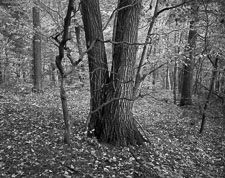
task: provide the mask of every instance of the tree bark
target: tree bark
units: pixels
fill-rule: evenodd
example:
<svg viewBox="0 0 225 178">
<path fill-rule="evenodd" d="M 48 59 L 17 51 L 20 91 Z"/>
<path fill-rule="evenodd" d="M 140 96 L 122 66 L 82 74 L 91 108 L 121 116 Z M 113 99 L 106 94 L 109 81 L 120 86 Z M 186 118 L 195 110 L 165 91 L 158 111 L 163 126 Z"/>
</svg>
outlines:
<svg viewBox="0 0 225 178">
<path fill-rule="evenodd" d="M 38 7 L 34 6 L 36 7 L 33 7 L 33 23 L 34 33 L 35 33 L 33 37 L 33 77 L 34 87 L 34 91 L 40 91 L 42 88 L 42 70 L 41 53 L 41 36 L 39 32 L 39 31 L 41 27 L 40 17 L 40 13 Z"/>
<path fill-rule="evenodd" d="M 181 97 L 180 104 L 181 106 L 188 105 L 192 105 L 192 100 L 193 76 L 193 72 L 194 56 L 193 58 L 194 50 L 196 45 L 197 35 L 197 31 L 195 27 L 195 25 L 198 20 L 198 7 L 196 3 L 194 2 L 192 3 L 191 4 L 192 12 L 193 16 L 193 20 L 191 20 L 190 24 L 190 28 L 188 38 L 188 45 L 187 47 L 189 52 L 189 56 L 187 57 L 186 58 L 185 63 L 183 66 L 183 73 L 182 84 Z"/>
<path fill-rule="evenodd" d="M 92 49 L 88 53 L 89 72 L 91 97 L 90 100 L 90 111 L 96 110 L 96 108 L 104 103 L 105 99 L 104 89 L 109 76 L 105 48 L 104 44 L 98 41 Z M 81 10 L 84 27 L 87 48 L 89 48 L 92 42 L 97 39 L 104 40 L 102 29 L 102 24 L 100 11 L 99 4 L 99 0 L 81 0 Z M 92 135 L 91 131 L 96 130 L 96 126 L 97 122 L 101 117 L 102 113 L 102 109 L 99 110 L 90 114 L 90 119 L 87 123 L 88 127 L 88 136 Z"/>
<path fill-rule="evenodd" d="M 91 90 L 91 111 L 90 120 L 88 124 L 89 133 L 93 128 L 95 137 L 96 136 L 99 141 L 119 146 L 123 146 L 131 144 L 143 144 L 144 139 L 138 130 L 132 114 L 133 102 L 134 72 L 134 67 L 137 47 L 134 45 L 129 45 L 122 42 L 126 42 L 133 43 L 137 41 L 137 36 L 140 8 L 141 1 L 135 0 L 120 0 L 118 4 L 118 9 L 120 9 L 117 14 L 114 30 L 114 41 L 119 43 L 113 45 L 113 57 L 111 73 L 108 76 L 108 70 L 104 44 L 98 41 L 95 46 L 88 54 L 90 78 Z M 99 0 L 81 0 L 81 8 L 85 32 L 87 47 L 93 40 L 98 39 L 103 40 L 102 28 L 99 5 Z"/>
<path fill-rule="evenodd" d="M 110 77 L 109 86 L 107 89 L 107 101 L 117 98 L 119 99 L 109 103 L 104 109 L 105 109 L 103 116 L 103 122 L 102 126 L 99 130 L 98 136 L 101 141 L 111 143 L 115 145 L 143 144 L 144 140 L 142 136 L 138 130 L 133 116 L 132 111 L 134 99 L 134 66 L 135 64 L 137 47 L 133 45 L 121 44 L 113 44 L 113 57 L 111 73 Z M 137 41 L 139 18 L 140 9 L 141 1 L 137 0 L 120 0 L 117 7 L 123 9 L 118 11 L 116 25 L 114 29 L 114 38 L 115 42 L 126 42 L 133 43 Z"/>
</svg>

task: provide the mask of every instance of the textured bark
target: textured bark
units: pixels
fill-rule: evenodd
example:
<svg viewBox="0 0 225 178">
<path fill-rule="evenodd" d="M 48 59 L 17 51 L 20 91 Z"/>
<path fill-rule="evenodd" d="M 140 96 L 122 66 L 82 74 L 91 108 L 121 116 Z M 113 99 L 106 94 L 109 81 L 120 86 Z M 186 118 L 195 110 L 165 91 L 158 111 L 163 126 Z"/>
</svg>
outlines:
<svg viewBox="0 0 225 178">
<path fill-rule="evenodd" d="M 105 48 L 104 44 L 98 41 L 95 45 L 88 53 L 89 72 L 90 84 L 91 97 L 90 102 L 90 110 L 93 111 L 99 106 L 104 103 L 105 99 L 104 88 L 109 77 L 108 70 Z M 103 36 L 102 27 L 101 17 L 99 5 L 99 0 L 82 0 L 81 3 L 81 10 L 84 27 L 85 33 L 86 43 L 87 49 L 94 40 L 99 39 L 104 40 Z M 90 121 L 88 121 L 88 130 L 91 131 L 91 130 L 95 129 L 97 120 L 101 118 L 102 113 L 102 109 L 99 109 L 98 111 L 91 114 Z"/>
<path fill-rule="evenodd" d="M 134 45 L 128 45 L 121 42 L 126 42 L 133 43 L 137 41 L 137 36 L 140 8 L 141 1 L 135 0 L 120 0 L 118 4 L 118 8 L 122 8 L 117 14 L 114 30 L 114 41 L 122 43 L 113 45 L 113 57 L 111 73 L 109 78 L 105 50 L 103 43 L 98 42 L 94 48 L 88 53 L 91 90 L 91 110 L 95 111 L 97 108 L 97 112 L 92 112 L 89 124 L 89 131 L 94 128 L 94 134 L 100 142 L 104 142 L 117 145 L 142 144 L 144 140 L 137 128 L 132 114 L 133 100 L 134 72 L 134 67 L 137 47 Z M 101 20 L 98 0 L 82 0 L 81 4 L 87 47 L 91 42 L 97 38 L 103 39 Z"/>
<path fill-rule="evenodd" d="M 192 98 L 193 78 L 194 56 L 193 58 L 194 50 L 196 45 L 197 35 L 197 31 L 195 27 L 195 25 L 198 20 L 198 8 L 197 4 L 193 2 L 191 5 L 193 17 L 193 21 L 192 19 L 190 23 L 190 28 L 188 38 L 188 45 L 189 55 L 190 56 L 186 57 L 185 63 L 183 66 L 182 88 L 181 93 L 181 98 L 180 105 L 182 106 L 187 105 L 191 105 L 192 103 Z"/>
<path fill-rule="evenodd" d="M 35 90 L 33 91 L 40 91 L 42 88 L 42 70 L 41 53 L 41 36 L 39 32 L 38 32 L 40 29 L 41 28 L 40 15 L 39 9 L 37 7 L 33 7 L 33 25 L 35 33 L 33 37 L 33 70 L 34 74 L 33 76 L 34 88 Z"/>
<path fill-rule="evenodd" d="M 103 121 L 98 129 L 97 137 L 102 141 L 116 145 L 143 144 L 144 140 L 142 136 L 138 130 L 135 123 L 132 112 L 134 95 L 133 89 L 134 85 L 134 68 L 136 57 L 136 53 L 137 47 L 133 45 L 121 44 L 114 44 L 113 49 L 113 58 L 110 79 L 107 90 L 107 101 L 117 98 L 119 99 L 109 103 L 104 109 L 103 117 Z M 126 7 L 118 12 L 117 17 L 116 25 L 114 29 L 114 40 L 117 42 L 126 42 L 133 43 L 137 41 L 137 36 L 139 19 L 140 7 L 140 1 L 126 0 L 119 0 L 118 8 Z"/>
</svg>

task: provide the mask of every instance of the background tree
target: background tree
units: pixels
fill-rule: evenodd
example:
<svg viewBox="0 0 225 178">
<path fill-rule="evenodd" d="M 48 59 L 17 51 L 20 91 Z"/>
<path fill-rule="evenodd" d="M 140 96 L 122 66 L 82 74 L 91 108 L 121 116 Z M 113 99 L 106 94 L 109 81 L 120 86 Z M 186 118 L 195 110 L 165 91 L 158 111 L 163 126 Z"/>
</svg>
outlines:
<svg viewBox="0 0 225 178">
<path fill-rule="evenodd" d="M 188 36 L 188 44 L 187 46 L 188 56 L 184 57 L 186 58 L 184 62 L 183 69 L 182 85 L 181 96 L 180 106 L 187 105 L 191 105 L 192 103 L 192 96 L 193 80 L 194 54 L 194 50 L 196 45 L 197 35 L 196 24 L 198 20 L 198 5 L 196 2 L 192 2 L 191 5 L 191 11 L 193 16 L 190 22 L 190 28 Z"/>
<path fill-rule="evenodd" d="M 34 82 L 34 90 L 39 91 L 42 89 L 42 62 L 41 57 L 42 59 L 41 50 L 41 36 L 40 32 L 41 28 L 40 14 L 39 7 L 35 5 L 32 10 L 33 12 L 33 25 L 34 29 L 33 44 L 33 70 L 34 74 L 33 78 Z"/>
<path fill-rule="evenodd" d="M 31 34 L 31 30 L 23 27 L 30 23 L 28 14 L 29 10 L 26 8 L 31 4 L 25 2 L 21 0 L 16 2 L 6 0 L 0 2 L 1 15 L 0 22 L 1 26 L 0 27 L 0 33 L 2 36 L 1 47 L 2 51 L 1 56 L 2 74 L 3 84 L 9 84 L 12 82 L 22 81 L 26 80 L 27 82 L 26 74 L 30 73 L 29 68 L 30 68 L 29 63 L 28 57 L 31 53 L 30 43 L 28 39 L 30 34 Z M 16 75 L 16 78 L 12 77 Z"/>
</svg>

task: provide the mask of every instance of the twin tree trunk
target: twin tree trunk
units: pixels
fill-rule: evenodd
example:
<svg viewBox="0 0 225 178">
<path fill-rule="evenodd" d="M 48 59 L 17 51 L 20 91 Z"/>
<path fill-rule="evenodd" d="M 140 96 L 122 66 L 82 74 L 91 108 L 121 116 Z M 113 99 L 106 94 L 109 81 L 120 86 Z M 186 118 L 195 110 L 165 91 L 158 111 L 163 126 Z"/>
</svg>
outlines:
<svg viewBox="0 0 225 178">
<path fill-rule="evenodd" d="M 102 29 L 102 25 L 99 4 L 99 0 L 81 0 L 81 9 L 86 39 L 87 49 L 93 41 L 97 39 L 95 46 L 88 52 L 89 70 L 90 77 L 91 99 L 91 116 L 88 125 L 89 132 L 93 130 L 94 135 L 101 142 L 109 143 L 115 145 L 123 145 L 121 146 L 130 145 L 141 144 L 145 141 L 141 134 L 138 130 L 132 114 L 133 101 L 134 73 L 134 67 L 136 56 L 137 46 L 133 45 L 129 45 L 126 43 L 135 43 L 137 40 L 137 36 L 141 3 L 141 0 L 119 0 L 118 5 L 119 10 L 115 19 L 114 33 L 113 41 L 117 42 L 113 46 L 113 55 L 111 72 L 109 74 L 104 43 L 102 42 L 104 39 Z"/>
</svg>

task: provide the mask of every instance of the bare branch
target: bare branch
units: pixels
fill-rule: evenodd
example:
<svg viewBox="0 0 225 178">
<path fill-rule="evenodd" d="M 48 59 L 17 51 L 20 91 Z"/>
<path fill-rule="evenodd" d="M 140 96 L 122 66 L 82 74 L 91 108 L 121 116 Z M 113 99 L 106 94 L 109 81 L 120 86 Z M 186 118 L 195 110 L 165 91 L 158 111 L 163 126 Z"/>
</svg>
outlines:
<svg viewBox="0 0 225 178">
<path fill-rule="evenodd" d="M 49 7 L 42 2 L 40 0 L 39 4 L 40 2 L 40 7 L 41 5 L 50 16 L 55 24 L 59 27 L 60 27 L 59 23 L 58 22 L 55 18 L 51 12 L 56 13 L 63 21 L 63 18 L 59 12 Z"/>
<path fill-rule="evenodd" d="M 119 44 L 135 45 L 142 45 L 151 44 L 151 42 L 145 43 L 147 42 L 143 43 L 139 43 L 137 42 L 135 43 L 131 43 L 126 41 L 122 41 L 118 42 L 111 40 L 106 40 L 104 41 L 100 39 L 97 39 L 97 40 L 102 42 L 103 43 Z"/>
<path fill-rule="evenodd" d="M 146 74 L 143 75 L 142 80 L 144 80 L 147 76 L 151 74 L 162 67 L 166 64 L 168 63 L 166 62 L 162 64 L 152 70 Z"/>
<path fill-rule="evenodd" d="M 64 74 L 64 77 L 68 76 L 70 74 L 74 71 L 74 69 L 83 59 L 84 55 L 90 51 L 94 46 L 97 40 L 96 40 L 92 41 L 92 42 L 89 48 L 80 55 L 78 60 L 76 61 L 73 59 L 70 53 L 71 53 L 71 51 L 68 47 L 67 50 L 67 56 L 69 59 L 72 65 L 72 69 Z"/>
<path fill-rule="evenodd" d="M 173 6 L 165 8 L 159 11 L 155 14 L 155 18 L 156 17 L 162 13 L 163 12 L 169 10 L 174 9 L 178 7 L 182 6 L 187 3 L 189 3 L 195 0 L 191 0 L 189 1 L 184 1 L 183 3 Z"/>
<path fill-rule="evenodd" d="M 127 6 L 121 7 L 123 8 L 118 8 L 118 7 L 114 10 L 113 11 L 110 17 L 103 28 L 103 31 L 106 29 L 109 23 L 112 19 L 116 12 L 117 12 L 126 8 L 131 7 L 137 4 L 138 2 L 135 3 Z"/>
</svg>

